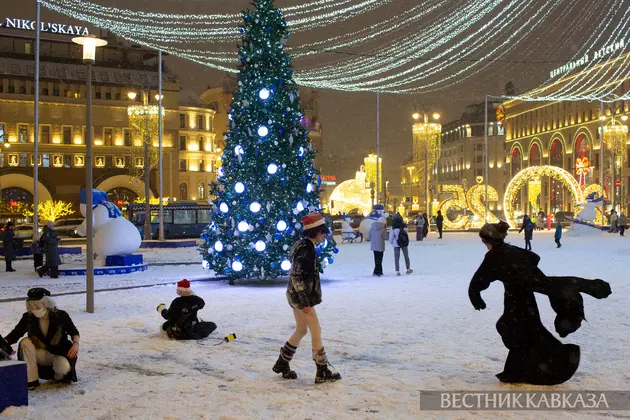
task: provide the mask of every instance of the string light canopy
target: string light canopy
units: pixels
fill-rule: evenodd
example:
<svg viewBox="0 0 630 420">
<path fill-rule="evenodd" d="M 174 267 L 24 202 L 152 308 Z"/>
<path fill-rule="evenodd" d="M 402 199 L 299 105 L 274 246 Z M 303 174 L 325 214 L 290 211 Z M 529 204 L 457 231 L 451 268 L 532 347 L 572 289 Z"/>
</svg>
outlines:
<svg viewBox="0 0 630 420">
<path fill-rule="evenodd" d="M 524 100 L 618 100 L 628 98 L 628 92 L 619 92 L 622 81 L 630 77 L 626 54 L 630 48 L 626 39 L 630 30 L 630 8 L 620 6 L 620 0 L 607 0 L 599 2 L 577 2 L 573 0 L 473 0 L 462 3 L 443 0 L 421 0 L 410 5 L 399 0 L 320 0 L 298 4 L 280 9 L 287 20 L 287 28 L 294 34 L 308 33 L 308 40 L 291 38 L 285 50 L 296 60 L 294 79 L 299 85 L 346 91 L 364 91 L 405 94 L 425 93 L 450 87 L 482 73 L 502 74 L 513 70 L 522 71 L 522 64 L 551 67 L 550 80 L 567 76 L 578 69 L 584 70 L 560 89 L 518 97 Z M 238 56 L 232 46 L 240 37 L 240 14 L 169 14 L 102 6 L 93 1 L 73 0 L 42 0 L 42 4 L 51 9 L 110 31 L 130 41 L 224 71 L 237 72 Z M 607 72 L 601 65 L 611 59 L 621 59 L 614 71 Z M 574 45 L 584 45 L 571 57 L 559 58 Z M 401 3 L 404 9 L 399 13 L 386 13 Z M 542 46 L 535 40 L 544 35 L 550 42 Z M 554 57 L 545 61 L 538 57 Z M 351 24 L 359 17 L 360 23 Z"/>
</svg>

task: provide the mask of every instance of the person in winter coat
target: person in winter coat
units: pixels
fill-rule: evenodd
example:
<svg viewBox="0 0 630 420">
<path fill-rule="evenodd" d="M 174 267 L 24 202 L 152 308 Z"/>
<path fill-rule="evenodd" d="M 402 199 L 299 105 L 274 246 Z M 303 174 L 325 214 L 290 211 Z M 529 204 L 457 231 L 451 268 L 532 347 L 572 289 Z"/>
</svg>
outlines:
<svg viewBox="0 0 630 420">
<path fill-rule="evenodd" d="M 582 293 L 601 299 L 611 295 L 610 285 L 602 280 L 589 280 L 577 277 L 547 277 L 538 267 L 540 257 L 532 252 L 504 243 L 509 227 L 505 222 L 484 225 L 480 232 L 480 237 L 488 250 L 482 263 L 470 282 L 468 293 L 470 301 L 476 310 L 486 309 L 486 305 L 481 296 L 481 292 L 487 289 L 494 280 L 502 281 L 504 288 L 504 311 L 496 326 L 505 346 L 509 351 L 503 372 L 495 376 L 503 383 L 525 383 L 535 385 L 554 385 L 562 383 L 571 378 L 577 369 L 580 361 L 580 350 L 577 345 L 563 344 L 551 333 L 542 324 L 534 292 L 547 295 L 552 308 L 557 315 L 554 323 L 557 334 L 563 338 L 577 330 L 585 318 Z"/>
<path fill-rule="evenodd" d="M 13 272 L 17 271 L 12 268 L 12 262 L 16 260 L 15 243 L 15 236 L 13 228 L 13 223 L 9 221 L 6 226 L 3 235 L 4 256 L 5 260 L 6 268 L 6 272 Z"/>
<path fill-rule="evenodd" d="M 424 229 L 425 231 L 425 219 L 422 214 L 418 214 L 415 219 L 414 223 L 416 227 L 416 240 L 419 241 L 423 241 L 423 240 L 425 236 Z"/>
<path fill-rule="evenodd" d="M 424 238 L 427 238 L 429 231 L 429 221 L 428 217 L 426 213 L 425 213 L 422 215 L 424 219 L 424 231 L 423 229 L 424 234 Z"/>
<path fill-rule="evenodd" d="M 387 229 L 387 221 L 383 216 L 371 225 L 368 235 L 368 239 L 370 242 L 370 247 L 374 254 L 375 267 L 373 273 L 375 276 L 379 277 L 383 275 L 383 271 L 382 264 L 385 247 L 385 242 L 388 238 Z"/>
<path fill-rule="evenodd" d="M 54 279 L 58 278 L 58 267 L 61 263 L 58 251 L 58 243 L 59 239 L 55 231 L 51 228 L 55 227 L 53 222 L 49 222 L 47 226 L 44 227 L 42 236 L 40 240 L 40 244 L 44 251 L 45 255 L 45 265 L 37 270 L 40 277 L 42 277 L 47 274 L 50 274 L 50 277 Z"/>
<path fill-rule="evenodd" d="M 610 229 L 610 233 L 616 233 L 617 231 L 618 222 L 618 218 L 617 214 L 615 210 L 612 210 L 611 213 L 610 218 L 610 222 L 611 226 Z"/>
<path fill-rule="evenodd" d="M 520 233 L 524 230 L 525 248 L 527 251 L 532 249 L 531 245 L 531 241 L 533 238 L 533 233 L 535 226 L 531 220 L 528 215 L 524 215 L 523 222 L 519 232 Z"/>
<path fill-rule="evenodd" d="M 297 379 L 297 373 L 290 368 L 290 363 L 301 341 L 309 331 L 311 335 L 312 347 L 312 357 L 316 365 L 316 374 L 315 383 L 331 382 L 341 379 L 341 374 L 330 370 L 327 356 L 323 344 L 320 326 L 315 306 L 322 302 L 322 294 L 319 274 L 320 268 L 315 245 L 322 243 L 329 231 L 321 214 L 315 212 L 301 218 L 304 229 L 305 238 L 301 239 L 294 244 L 290 252 L 291 269 L 286 294 L 289 305 L 292 307 L 296 325 L 294 333 L 280 350 L 279 357 L 272 369 L 275 373 L 282 374 L 283 379 Z"/>
<path fill-rule="evenodd" d="M 41 238 L 39 234 L 36 234 L 31 246 L 32 254 L 33 254 L 34 270 L 37 272 L 39 268 L 44 265 L 44 259 L 43 250 L 40 243 Z"/>
<path fill-rule="evenodd" d="M 624 236 L 624 233 L 626 228 L 627 222 L 627 218 L 623 212 L 621 212 L 619 217 L 618 220 L 618 226 L 620 234 L 620 236 Z"/>
<path fill-rule="evenodd" d="M 444 219 L 441 211 L 438 211 L 437 214 L 436 222 L 436 226 L 438 230 L 439 235 L 439 239 L 442 239 L 442 237 L 443 223 Z"/>
<path fill-rule="evenodd" d="M 558 221 L 556 225 L 556 228 L 554 236 L 555 241 L 557 245 L 557 249 L 561 247 L 560 239 L 561 241 L 562 235 L 562 226 L 560 222 Z"/>
<path fill-rule="evenodd" d="M 204 300 L 192 292 L 189 281 L 185 279 L 177 283 L 177 291 L 178 297 L 171 304 L 168 309 L 164 303 L 158 305 L 157 310 L 166 321 L 162 326 L 162 330 L 166 332 L 169 338 L 177 340 L 198 340 L 208 337 L 217 327 L 216 323 L 202 321 L 197 318 L 198 311 L 204 308 L 205 304 Z"/>
<path fill-rule="evenodd" d="M 16 326 L 5 338 L 6 342 L 10 345 L 17 343 L 26 333 L 28 337 L 19 341 L 18 359 L 26 362 L 27 368 L 28 389 L 32 390 L 39 386 L 39 379 L 53 379 L 63 383 L 77 382 L 76 365 L 79 349 L 80 334 L 70 317 L 65 311 L 58 309 L 48 290 L 41 288 L 33 288 L 28 291 L 26 305 L 27 311 Z"/>
<path fill-rule="evenodd" d="M 553 221 L 553 216 L 550 212 L 549 216 L 548 214 L 546 219 L 547 225 L 547 230 L 549 230 L 551 229 L 551 225 Z"/>
<path fill-rule="evenodd" d="M 392 220 L 392 227 L 389 233 L 389 241 L 392 245 L 394 249 L 395 269 L 398 277 L 400 274 L 400 254 L 402 250 L 404 256 L 406 268 L 407 269 L 406 274 L 410 274 L 414 272 L 410 267 L 410 261 L 408 251 L 408 242 L 409 244 L 407 227 L 404 223 L 402 218 L 399 214 L 395 214 Z"/>
<path fill-rule="evenodd" d="M 538 216 L 536 222 L 536 226 L 537 230 L 544 230 L 544 225 L 546 218 L 545 212 L 541 211 L 538 214 Z"/>
</svg>

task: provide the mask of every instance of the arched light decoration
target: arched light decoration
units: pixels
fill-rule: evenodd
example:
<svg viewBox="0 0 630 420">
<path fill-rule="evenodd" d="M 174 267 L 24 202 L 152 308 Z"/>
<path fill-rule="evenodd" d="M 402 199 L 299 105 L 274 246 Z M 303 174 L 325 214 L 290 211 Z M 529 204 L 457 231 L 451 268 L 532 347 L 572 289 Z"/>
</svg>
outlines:
<svg viewBox="0 0 630 420">
<path fill-rule="evenodd" d="M 240 194 L 244 192 L 245 188 L 244 184 L 240 182 L 237 182 L 234 188 L 236 193 Z"/>
<path fill-rule="evenodd" d="M 83 45 L 83 62 L 86 64 L 94 64 L 95 60 L 95 52 L 97 47 L 101 47 L 107 45 L 107 41 L 100 39 L 93 35 L 87 35 L 85 36 L 72 38 L 72 41 L 76 44 Z"/>
<path fill-rule="evenodd" d="M 289 271 L 291 268 L 291 263 L 290 261 L 285 259 L 281 264 L 281 269 L 284 271 Z"/>
<path fill-rule="evenodd" d="M 266 245 L 264 241 L 260 240 L 255 243 L 255 249 L 260 252 L 261 252 L 265 251 L 266 247 Z"/>
<path fill-rule="evenodd" d="M 261 207 L 260 203 L 256 202 L 252 202 L 250 205 L 250 211 L 254 213 L 258 213 L 261 209 Z"/>
<path fill-rule="evenodd" d="M 232 264 L 232 268 L 235 272 L 239 272 L 242 271 L 243 267 L 243 264 L 239 261 L 234 261 Z"/>
<path fill-rule="evenodd" d="M 260 99 L 265 100 L 267 100 L 270 96 L 270 91 L 266 88 L 264 88 L 259 91 L 259 95 Z"/>
<path fill-rule="evenodd" d="M 218 252 L 222 252 L 223 250 L 223 245 L 221 241 L 216 241 L 214 245 L 214 249 Z"/>
<path fill-rule="evenodd" d="M 220 211 L 223 213 L 227 213 L 229 210 L 229 208 L 227 204 L 225 203 L 221 203 L 219 207 Z"/>
<path fill-rule="evenodd" d="M 277 173 L 278 168 L 276 164 L 274 163 L 270 163 L 267 168 L 267 172 L 272 175 Z"/>
<path fill-rule="evenodd" d="M 276 227 L 278 231 L 285 231 L 287 228 L 287 224 L 284 220 L 280 220 L 277 224 Z"/>
<path fill-rule="evenodd" d="M 238 230 L 241 232 L 245 232 L 249 229 L 249 225 L 248 222 L 244 221 L 242 221 L 238 223 Z"/>
<path fill-rule="evenodd" d="M 260 126 L 258 129 L 258 134 L 260 137 L 264 137 L 268 135 L 269 131 L 267 127 L 265 126 Z"/>
</svg>

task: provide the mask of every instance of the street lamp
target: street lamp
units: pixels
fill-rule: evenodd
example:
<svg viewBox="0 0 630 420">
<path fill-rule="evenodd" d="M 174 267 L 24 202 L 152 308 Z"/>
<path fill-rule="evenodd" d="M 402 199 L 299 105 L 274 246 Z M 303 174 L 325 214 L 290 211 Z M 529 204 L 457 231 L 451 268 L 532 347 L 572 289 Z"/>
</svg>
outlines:
<svg viewBox="0 0 630 420">
<path fill-rule="evenodd" d="M 131 91 L 127 93 L 128 98 L 132 101 L 134 101 L 136 99 L 137 95 L 137 93 L 133 91 Z"/>
<path fill-rule="evenodd" d="M 107 41 L 97 38 L 93 35 L 88 35 L 81 37 L 76 37 L 72 39 L 73 42 L 83 46 L 83 62 L 87 67 L 86 87 L 87 91 L 86 96 L 86 156 L 85 160 L 86 176 L 86 239 L 87 243 L 86 272 L 86 310 L 89 314 L 94 312 L 94 260 L 93 237 L 93 214 L 92 191 L 92 184 L 93 180 L 92 167 L 93 130 L 92 123 L 92 74 L 91 67 L 95 62 L 95 52 L 97 47 L 101 47 L 107 45 Z"/>
<path fill-rule="evenodd" d="M 429 197 L 429 175 L 430 171 L 438 160 L 441 150 L 441 125 L 436 122 L 429 122 L 429 113 L 425 111 L 423 114 L 423 122 L 418 122 L 414 122 L 413 127 L 413 158 L 414 166 L 419 168 L 420 164 L 424 163 L 425 175 L 425 209 L 430 215 L 429 206 L 430 202 Z M 420 120 L 420 113 L 414 112 L 411 117 L 416 121 Z M 433 120 L 437 121 L 440 117 L 440 113 L 434 112 L 432 115 Z"/>
</svg>

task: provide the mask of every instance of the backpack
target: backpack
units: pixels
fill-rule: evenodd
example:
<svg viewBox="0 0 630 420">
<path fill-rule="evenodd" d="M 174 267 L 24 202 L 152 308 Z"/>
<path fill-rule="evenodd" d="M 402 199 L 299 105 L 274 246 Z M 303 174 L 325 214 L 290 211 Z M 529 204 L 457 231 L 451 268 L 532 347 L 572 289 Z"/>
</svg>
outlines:
<svg viewBox="0 0 630 420">
<path fill-rule="evenodd" d="M 404 248 L 408 247 L 409 243 L 409 238 L 407 233 L 404 229 L 400 228 L 397 240 L 397 243 L 400 248 Z"/>
</svg>

